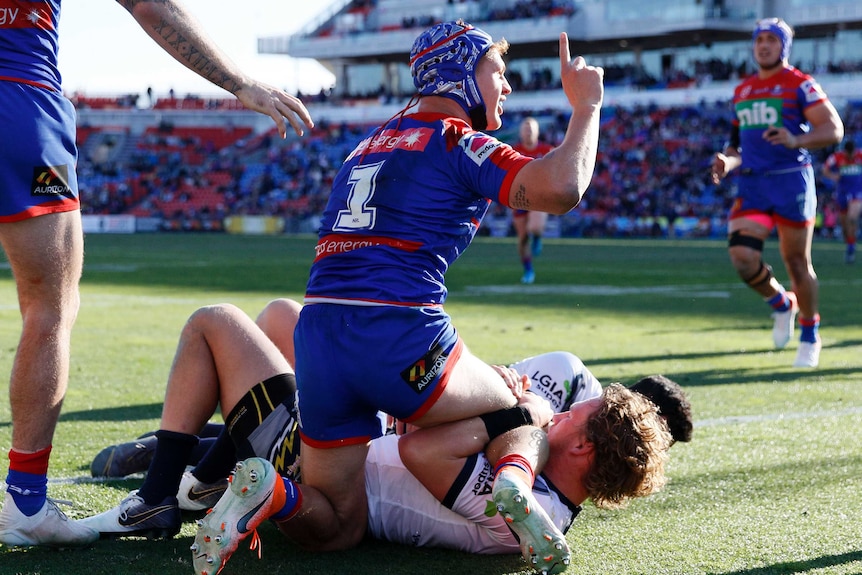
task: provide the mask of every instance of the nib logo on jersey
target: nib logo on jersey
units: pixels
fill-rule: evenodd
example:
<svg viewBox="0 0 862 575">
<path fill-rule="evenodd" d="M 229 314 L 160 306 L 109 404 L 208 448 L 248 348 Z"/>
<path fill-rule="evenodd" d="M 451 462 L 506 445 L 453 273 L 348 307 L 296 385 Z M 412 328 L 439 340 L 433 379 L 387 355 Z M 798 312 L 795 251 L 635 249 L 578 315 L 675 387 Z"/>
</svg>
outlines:
<svg viewBox="0 0 862 575">
<path fill-rule="evenodd" d="M 35 196 L 58 195 L 62 195 L 73 196 L 72 191 L 68 183 L 68 167 L 65 165 L 57 166 L 40 166 L 34 167 L 33 174 L 33 179 L 31 183 L 31 195 Z"/>
<path fill-rule="evenodd" d="M 771 126 L 780 126 L 782 118 L 781 113 L 783 100 L 779 98 L 771 98 L 769 99 L 751 100 L 739 102 L 736 107 L 736 113 L 741 129 L 751 129 L 753 128 L 764 129 Z"/>
</svg>

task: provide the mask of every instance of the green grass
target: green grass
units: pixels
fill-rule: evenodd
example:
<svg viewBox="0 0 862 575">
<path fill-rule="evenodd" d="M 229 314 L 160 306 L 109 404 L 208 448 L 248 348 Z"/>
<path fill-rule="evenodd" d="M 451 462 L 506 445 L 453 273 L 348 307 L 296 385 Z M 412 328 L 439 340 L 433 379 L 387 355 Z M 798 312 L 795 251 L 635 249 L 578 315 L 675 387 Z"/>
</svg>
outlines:
<svg viewBox="0 0 862 575">
<path fill-rule="evenodd" d="M 761 300 L 734 277 L 723 242 L 702 241 L 546 240 L 544 253 L 536 260 L 537 284 L 522 287 L 514 240 L 481 239 L 450 269 L 448 310 L 470 348 L 489 362 L 501 363 L 549 350 L 566 349 L 577 353 L 603 382 L 631 382 L 648 373 L 665 373 L 686 387 L 696 415 L 694 442 L 673 447 L 666 490 L 619 511 L 605 512 L 588 505 L 568 534 L 575 556 L 569 574 L 773 575 L 799 573 L 810 575 L 862 573 L 862 268 L 843 264 L 841 243 L 818 240 L 813 258 L 820 279 L 823 351 L 819 370 L 792 369 L 796 342 L 783 351 L 772 350 L 769 311 Z M 71 379 L 51 463 L 52 479 L 88 477 L 91 458 L 103 447 L 157 427 L 166 378 L 179 332 L 187 316 L 201 305 L 229 300 L 254 315 L 274 296 L 301 297 L 313 251 L 311 237 L 240 237 L 220 235 L 88 236 L 81 310 L 74 334 Z M 464 573 L 503 574 L 532 572 L 517 556 L 483 557 L 442 550 L 418 549 L 371 541 L 345 553 L 313 554 L 297 549 L 266 524 L 262 529 L 263 560 L 242 546 L 223 572 L 227 575 L 251 573 L 391 574 Z M 190 520 L 176 539 L 164 543 L 138 540 L 100 541 L 92 549 L 69 551 L 0 549 L 0 575 L 94 575 L 124 573 L 192 574 L 189 548 L 195 531 Z M 52 482 L 50 494 L 79 504 L 68 513 L 75 518 L 109 508 L 141 482 L 140 478 L 104 483 Z M 8 375 L 20 327 L 11 273 L 0 265 L 0 396 L 7 397 Z M 10 431 L 8 401 L 0 401 L 0 449 L 8 452 Z M 781 279 L 785 277 L 773 240 L 766 253 Z"/>
</svg>

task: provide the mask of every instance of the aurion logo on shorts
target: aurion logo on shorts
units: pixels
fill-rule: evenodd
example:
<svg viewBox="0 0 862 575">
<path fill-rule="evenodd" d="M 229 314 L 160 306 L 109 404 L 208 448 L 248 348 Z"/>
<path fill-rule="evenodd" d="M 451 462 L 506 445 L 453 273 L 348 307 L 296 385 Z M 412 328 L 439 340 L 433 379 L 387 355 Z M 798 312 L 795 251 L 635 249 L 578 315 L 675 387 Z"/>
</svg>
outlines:
<svg viewBox="0 0 862 575">
<path fill-rule="evenodd" d="M 445 365 L 448 355 L 443 353 L 442 347 L 439 344 L 434 346 L 427 354 L 417 361 L 409 368 L 400 373 L 405 382 L 419 394 L 421 394 L 429 384 L 433 382 L 442 370 Z"/>
<path fill-rule="evenodd" d="M 65 165 L 57 166 L 35 166 L 33 172 L 33 179 L 31 183 L 31 195 L 37 196 L 54 195 L 66 195 L 71 194 L 71 189 L 68 184 L 68 167 Z"/>
</svg>

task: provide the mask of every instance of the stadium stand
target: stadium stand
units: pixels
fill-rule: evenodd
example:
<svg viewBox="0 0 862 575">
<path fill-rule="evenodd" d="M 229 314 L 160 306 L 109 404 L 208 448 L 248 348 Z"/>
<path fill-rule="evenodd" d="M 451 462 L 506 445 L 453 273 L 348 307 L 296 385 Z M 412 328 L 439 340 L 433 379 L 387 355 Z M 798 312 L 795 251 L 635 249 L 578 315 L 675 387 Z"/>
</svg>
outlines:
<svg viewBox="0 0 862 575">
<path fill-rule="evenodd" d="M 399 111 L 411 90 L 403 86 L 406 51 L 418 27 L 451 15 L 463 15 L 512 42 L 508 75 L 516 91 L 507 99 L 506 128 L 495 135 L 514 142 L 514 127 L 525 114 L 539 117 L 543 134 L 553 145 L 562 137 L 566 119 L 550 46 L 564 25 L 576 47 L 606 69 L 606 94 L 600 150 L 593 185 L 577 210 L 551 222 L 550 231 L 564 236 L 616 236 L 723 237 L 726 213 L 733 193 L 733 177 L 716 187 L 707 178 L 709 157 L 721 148 L 729 132 L 730 111 L 727 105 L 736 79 L 750 71 L 750 28 L 757 14 L 747 1 L 686 0 L 664 3 L 651 0 L 579 0 L 503 0 L 491 4 L 470 0 L 351 0 L 336 5 L 296 36 L 260 39 L 258 51 L 315 57 L 338 70 L 335 90 L 312 97 L 303 96 L 319 126 L 308 135 L 280 140 L 271 128 L 231 98 L 176 97 L 152 98 L 146 107 L 135 96 L 93 97 L 77 94 L 72 97 L 79 109 L 80 179 L 85 214 L 127 214 L 159 220 L 163 230 L 222 230 L 225 215 L 265 215 L 283 218 L 288 232 L 313 232 L 337 166 L 373 125 Z M 793 54 L 799 67 L 815 72 L 842 114 L 849 134 L 862 134 L 862 64 L 852 47 L 860 40 L 862 5 L 849 1 L 799 3 L 781 0 L 772 3 L 777 15 L 794 7 L 792 22 L 797 31 Z M 350 66 L 380 61 L 384 79 L 365 89 L 351 77 Z M 510 234 L 509 211 L 494 205 L 480 233 L 497 235 Z M 832 183 L 818 180 L 825 231 L 832 222 Z M 371 54 L 356 53 L 354 41 L 375 47 Z"/>
</svg>

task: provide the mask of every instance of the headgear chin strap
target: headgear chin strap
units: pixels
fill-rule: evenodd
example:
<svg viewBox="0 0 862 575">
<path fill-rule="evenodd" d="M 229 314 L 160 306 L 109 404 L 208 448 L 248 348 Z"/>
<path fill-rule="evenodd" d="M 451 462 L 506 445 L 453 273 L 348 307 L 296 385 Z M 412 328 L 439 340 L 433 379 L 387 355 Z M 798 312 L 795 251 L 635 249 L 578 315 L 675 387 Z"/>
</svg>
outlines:
<svg viewBox="0 0 862 575">
<path fill-rule="evenodd" d="M 780 40 L 782 45 L 781 56 L 781 61 L 788 61 L 792 44 L 793 32 L 789 25 L 783 20 L 779 18 L 766 18 L 758 21 L 752 37 L 754 41 L 760 33 L 769 32 L 777 36 Z"/>
<path fill-rule="evenodd" d="M 493 44 L 493 40 L 487 33 L 461 21 L 451 21 L 438 24 L 423 32 L 414 42 L 410 56 L 410 68 L 415 86 L 421 96 L 433 95 L 445 97 L 454 100 L 467 112 L 474 129 L 481 130 L 487 126 L 486 109 L 476 82 L 475 71 L 479 62 Z"/>
</svg>

